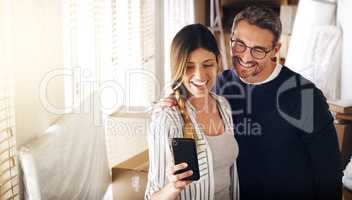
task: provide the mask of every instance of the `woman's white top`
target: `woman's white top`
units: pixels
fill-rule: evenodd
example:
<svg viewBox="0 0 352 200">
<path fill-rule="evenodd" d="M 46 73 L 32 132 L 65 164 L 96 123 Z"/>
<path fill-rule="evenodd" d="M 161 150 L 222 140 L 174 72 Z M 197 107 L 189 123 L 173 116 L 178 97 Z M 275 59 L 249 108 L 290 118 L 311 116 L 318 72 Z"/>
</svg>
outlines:
<svg viewBox="0 0 352 200">
<path fill-rule="evenodd" d="M 234 139 L 233 124 L 230 105 L 226 99 L 211 92 L 212 97 L 216 100 L 219 111 L 225 127 L 225 130 L 223 134 L 231 135 L 235 146 L 234 151 L 231 146 L 225 147 L 219 152 L 218 151 L 213 154 L 212 146 L 210 146 L 207 138 L 202 128 L 196 121 L 196 111 L 189 101 L 186 102 L 186 108 L 196 132 L 195 140 L 197 149 L 197 154 L 200 172 L 200 179 L 191 183 L 180 194 L 178 199 L 183 200 L 213 200 L 215 196 L 215 188 L 214 161 L 213 155 L 217 156 L 219 154 L 232 150 L 237 158 L 238 152 L 238 146 L 236 140 Z M 173 157 L 171 152 L 170 139 L 173 138 L 183 138 L 183 129 L 184 123 L 179 109 L 165 108 L 161 111 L 153 114 L 150 129 L 148 136 L 149 158 L 149 166 L 148 181 L 145 195 L 145 199 L 150 199 L 153 193 L 161 190 L 168 182 L 166 174 L 167 166 L 173 162 Z M 231 164 L 231 170 L 227 172 L 231 183 L 230 191 L 231 199 L 239 200 L 239 189 L 237 171 L 236 161 Z"/>
<path fill-rule="evenodd" d="M 236 157 L 237 157 L 236 152 L 238 152 L 235 139 L 233 135 L 226 133 L 216 136 L 207 136 L 208 143 L 212 151 L 213 158 L 213 162 L 215 183 L 215 200 L 226 200 L 230 199 L 231 178 L 229 175 L 230 170 L 234 162 Z"/>
</svg>

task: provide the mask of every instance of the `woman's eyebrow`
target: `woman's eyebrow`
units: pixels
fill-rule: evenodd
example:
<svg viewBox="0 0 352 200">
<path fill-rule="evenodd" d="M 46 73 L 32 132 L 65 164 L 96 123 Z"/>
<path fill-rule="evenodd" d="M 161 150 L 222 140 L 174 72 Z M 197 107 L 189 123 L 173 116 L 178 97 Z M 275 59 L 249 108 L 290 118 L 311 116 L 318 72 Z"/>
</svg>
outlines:
<svg viewBox="0 0 352 200">
<path fill-rule="evenodd" d="M 215 59 L 208 59 L 201 62 L 202 63 L 203 63 L 211 61 L 215 61 Z M 196 62 L 188 61 L 187 60 L 186 64 L 193 64 Z"/>
<path fill-rule="evenodd" d="M 215 61 L 215 59 L 208 59 L 202 62 L 203 63 L 210 61 Z"/>
</svg>

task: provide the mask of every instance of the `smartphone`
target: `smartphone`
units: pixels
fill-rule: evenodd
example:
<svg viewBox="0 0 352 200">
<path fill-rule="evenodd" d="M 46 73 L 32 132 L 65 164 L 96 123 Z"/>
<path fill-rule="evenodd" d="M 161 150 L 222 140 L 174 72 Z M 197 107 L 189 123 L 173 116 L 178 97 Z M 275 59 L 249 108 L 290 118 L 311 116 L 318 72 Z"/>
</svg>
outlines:
<svg viewBox="0 0 352 200">
<path fill-rule="evenodd" d="M 190 170 L 194 171 L 192 175 L 183 179 L 184 180 L 190 180 L 192 181 L 199 180 L 200 176 L 199 171 L 199 167 L 197 155 L 196 147 L 194 139 L 188 138 L 172 138 L 172 149 L 174 157 L 175 165 L 185 162 L 188 164 L 188 167 L 184 169 L 177 171 L 176 174 L 182 173 L 186 171 Z"/>
</svg>

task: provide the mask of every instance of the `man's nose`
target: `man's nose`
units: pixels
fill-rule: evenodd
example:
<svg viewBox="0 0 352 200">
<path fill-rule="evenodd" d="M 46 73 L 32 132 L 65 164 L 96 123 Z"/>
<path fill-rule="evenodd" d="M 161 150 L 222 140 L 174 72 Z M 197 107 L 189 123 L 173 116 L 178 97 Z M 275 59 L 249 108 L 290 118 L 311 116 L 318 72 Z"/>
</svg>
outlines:
<svg viewBox="0 0 352 200">
<path fill-rule="evenodd" d="M 240 56 L 243 62 L 248 62 L 253 60 L 253 56 L 251 54 L 251 50 L 250 48 L 246 48 L 246 49 L 242 54 L 241 52 L 241 56 Z"/>
</svg>

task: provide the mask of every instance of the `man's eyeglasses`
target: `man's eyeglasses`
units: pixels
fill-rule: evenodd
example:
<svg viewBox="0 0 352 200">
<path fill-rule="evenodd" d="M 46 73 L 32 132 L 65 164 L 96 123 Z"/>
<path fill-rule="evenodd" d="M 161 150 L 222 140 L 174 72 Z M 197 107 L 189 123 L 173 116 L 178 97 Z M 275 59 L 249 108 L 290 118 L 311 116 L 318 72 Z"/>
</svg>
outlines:
<svg viewBox="0 0 352 200">
<path fill-rule="evenodd" d="M 249 47 L 251 56 L 257 59 L 261 59 L 265 58 L 266 55 L 273 50 L 273 48 L 269 50 L 264 49 L 266 48 L 260 47 L 250 47 L 248 46 L 243 42 L 239 40 L 235 39 L 231 39 L 230 42 L 231 48 L 234 54 L 235 53 L 241 53 L 245 52 L 248 47 Z"/>
</svg>

